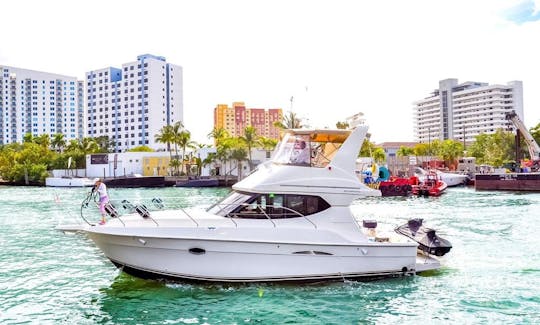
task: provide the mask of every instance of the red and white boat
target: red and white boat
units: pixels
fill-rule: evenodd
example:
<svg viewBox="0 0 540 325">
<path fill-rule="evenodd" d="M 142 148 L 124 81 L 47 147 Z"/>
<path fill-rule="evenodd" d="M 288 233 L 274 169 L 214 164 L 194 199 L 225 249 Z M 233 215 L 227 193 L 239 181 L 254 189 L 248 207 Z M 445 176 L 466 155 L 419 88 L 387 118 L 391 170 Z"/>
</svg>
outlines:
<svg viewBox="0 0 540 325">
<path fill-rule="evenodd" d="M 435 171 L 428 171 L 423 179 L 418 181 L 417 183 L 412 185 L 412 194 L 420 196 L 439 196 L 447 189 L 447 184 L 443 181 L 441 179 Z"/>
</svg>

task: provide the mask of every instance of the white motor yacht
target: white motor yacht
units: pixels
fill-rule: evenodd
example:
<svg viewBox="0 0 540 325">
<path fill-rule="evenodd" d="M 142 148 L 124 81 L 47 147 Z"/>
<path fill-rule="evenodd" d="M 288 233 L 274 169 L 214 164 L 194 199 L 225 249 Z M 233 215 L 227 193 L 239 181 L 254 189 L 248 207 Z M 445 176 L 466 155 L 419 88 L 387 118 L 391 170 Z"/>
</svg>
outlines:
<svg viewBox="0 0 540 325">
<path fill-rule="evenodd" d="M 433 170 L 437 174 L 438 178 L 444 182 L 449 187 L 456 186 L 465 185 L 469 179 L 469 176 L 467 175 L 455 173 L 446 173 L 439 170 Z M 424 181 L 426 179 L 429 172 L 419 167 L 415 167 L 414 174 L 420 181 Z"/>
<path fill-rule="evenodd" d="M 259 166 L 255 172 L 233 186 L 232 193 L 206 210 L 193 208 L 187 209 L 149 211 L 145 206 L 126 203 L 121 208 L 109 206 L 109 211 L 114 217 L 101 226 L 91 223 L 56 227 L 61 231 L 85 233 L 113 263 L 128 273 L 146 277 L 159 277 L 194 280 L 231 282 L 287 281 L 354 278 L 409 274 L 440 268 L 439 260 L 430 248 L 438 245 L 438 238 L 433 231 L 418 231 L 418 227 L 387 236 L 379 234 L 374 221 L 357 222 L 350 209 L 351 201 L 367 196 L 380 196 L 380 192 L 363 185 L 355 175 L 355 162 L 368 127 L 358 127 L 354 131 L 338 130 L 286 130 L 270 161 Z M 122 208 L 131 212 L 124 214 L 118 213 Z M 416 239 L 417 234 L 426 237 Z"/>
</svg>

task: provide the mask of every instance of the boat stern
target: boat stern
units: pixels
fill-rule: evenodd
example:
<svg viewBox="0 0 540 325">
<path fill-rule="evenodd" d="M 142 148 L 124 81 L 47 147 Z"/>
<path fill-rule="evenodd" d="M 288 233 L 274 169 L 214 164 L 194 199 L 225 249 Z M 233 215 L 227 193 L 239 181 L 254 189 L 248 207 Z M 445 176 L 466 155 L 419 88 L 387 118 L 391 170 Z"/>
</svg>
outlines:
<svg viewBox="0 0 540 325">
<path fill-rule="evenodd" d="M 440 268 L 441 266 L 440 262 L 437 258 L 430 256 L 429 256 L 422 254 L 418 254 L 416 258 L 415 273 L 419 273 L 427 271 L 436 270 Z"/>
</svg>

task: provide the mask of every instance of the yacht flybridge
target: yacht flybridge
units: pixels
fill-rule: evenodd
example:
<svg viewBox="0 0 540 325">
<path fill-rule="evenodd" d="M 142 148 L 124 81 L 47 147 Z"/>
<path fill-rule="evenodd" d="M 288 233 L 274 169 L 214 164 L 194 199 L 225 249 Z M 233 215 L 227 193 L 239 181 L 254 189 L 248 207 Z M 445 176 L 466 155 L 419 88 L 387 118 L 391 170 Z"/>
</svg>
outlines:
<svg viewBox="0 0 540 325">
<path fill-rule="evenodd" d="M 353 200 L 368 196 L 380 196 L 380 191 L 369 188 L 360 182 L 354 172 L 356 158 L 368 128 L 360 127 L 353 131 L 337 130 L 286 130 L 271 160 L 259 166 L 255 172 L 233 186 L 233 191 L 224 199 L 207 209 L 148 210 L 145 206 L 123 202 L 121 207 L 108 206 L 112 218 L 104 225 L 87 224 L 59 226 L 59 230 L 85 233 L 113 263 L 127 272 L 141 276 L 228 282 L 285 281 L 357 278 L 415 273 L 440 268 L 439 260 L 427 249 L 418 249 L 420 241 L 414 238 L 418 228 L 382 236 L 377 230 L 375 221 L 366 220 L 357 222 L 349 208 Z M 442 242 L 449 245 L 447 241 L 434 241 L 439 238 L 433 232 L 429 239 L 421 239 L 424 246 Z M 120 214 L 119 209 L 124 209 L 128 213 Z M 82 211 L 89 205 L 85 201 Z"/>
</svg>

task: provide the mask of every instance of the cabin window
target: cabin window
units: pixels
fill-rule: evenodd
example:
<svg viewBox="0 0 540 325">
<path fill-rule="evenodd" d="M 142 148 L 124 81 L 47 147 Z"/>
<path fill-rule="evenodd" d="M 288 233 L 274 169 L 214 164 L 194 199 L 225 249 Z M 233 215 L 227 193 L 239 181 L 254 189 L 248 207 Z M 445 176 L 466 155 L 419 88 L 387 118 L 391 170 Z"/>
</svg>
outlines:
<svg viewBox="0 0 540 325">
<path fill-rule="evenodd" d="M 330 206 L 325 200 L 317 196 L 289 194 L 255 194 L 234 192 L 220 202 L 208 209 L 208 212 L 217 214 L 223 216 L 237 218 L 264 219 L 276 219 L 301 217 L 311 215 L 328 209 Z"/>
</svg>

